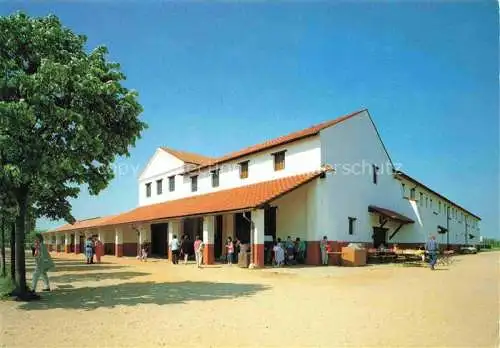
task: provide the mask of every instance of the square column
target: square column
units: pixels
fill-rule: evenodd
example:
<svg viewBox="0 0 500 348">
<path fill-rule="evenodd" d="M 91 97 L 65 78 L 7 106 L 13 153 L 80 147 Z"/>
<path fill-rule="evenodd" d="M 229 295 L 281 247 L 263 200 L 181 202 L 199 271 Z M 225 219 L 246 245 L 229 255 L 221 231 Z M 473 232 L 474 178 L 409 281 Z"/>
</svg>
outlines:
<svg viewBox="0 0 500 348">
<path fill-rule="evenodd" d="M 74 253 L 77 254 L 81 253 L 82 251 L 80 247 L 80 237 L 81 233 L 77 231 L 74 236 Z"/>
<path fill-rule="evenodd" d="M 214 264 L 215 259 L 214 250 L 214 243 L 215 221 L 215 216 L 204 216 L 203 219 L 203 241 L 205 245 L 203 256 L 203 262 L 207 265 Z"/>
<path fill-rule="evenodd" d="M 70 253 L 71 251 L 71 235 L 70 233 L 66 233 L 65 236 L 65 253 Z"/>
<path fill-rule="evenodd" d="M 122 257 L 123 255 L 123 230 L 120 228 L 115 228 L 115 256 L 118 257 Z"/>
<path fill-rule="evenodd" d="M 257 209 L 252 212 L 251 217 L 252 221 L 251 232 L 253 235 L 253 243 L 251 247 L 253 251 L 253 260 L 251 260 L 255 267 L 263 267 L 265 259 L 264 250 L 264 243 L 265 239 L 264 228 L 265 227 L 264 210 L 262 209 Z"/>
<path fill-rule="evenodd" d="M 167 258 L 172 261 L 172 255 L 171 250 L 168 244 L 173 238 L 175 235 L 178 239 L 181 238 L 181 232 L 182 221 L 180 220 L 171 220 L 173 221 L 168 221 L 168 237 L 166 249 L 167 251 Z"/>
<path fill-rule="evenodd" d="M 62 235 L 58 233 L 56 233 L 55 236 L 55 250 L 56 252 L 60 252 L 62 241 Z"/>
</svg>

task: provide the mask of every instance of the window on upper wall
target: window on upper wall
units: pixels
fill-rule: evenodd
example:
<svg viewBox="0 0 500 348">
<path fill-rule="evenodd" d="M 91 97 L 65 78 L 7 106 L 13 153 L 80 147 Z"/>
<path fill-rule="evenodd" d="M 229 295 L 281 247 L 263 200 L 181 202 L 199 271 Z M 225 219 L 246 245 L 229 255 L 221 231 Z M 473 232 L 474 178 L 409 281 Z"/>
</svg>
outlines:
<svg viewBox="0 0 500 348">
<path fill-rule="evenodd" d="M 374 164 L 372 164 L 372 178 L 373 184 L 377 184 L 378 180 L 378 173 L 379 167 Z"/>
<path fill-rule="evenodd" d="M 428 205 L 428 198 L 426 195 L 425 200 L 425 206 L 427 209 Z"/>
<path fill-rule="evenodd" d="M 433 202 L 431 197 L 430 202 L 430 206 L 429 206 L 432 210 L 433 206 Z"/>
<path fill-rule="evenodd" d="M 192 176 L 191 179 L 191 190 L 192 192 L 196 192 L 197 190 L 197 188 L 198 176 Z"/>
<path fill-rule="evenodd" d="M 249 172 L 249 161 L 246 161 L 239 163 L 240 169 L 240 178 L 243 179 L 248 178 Z"/>
<path fill-rule="evenodd" d="M 349 229 L 349 235 L 353 235 L 355 231 L 354 232 L 355 227 L 355 223 L 356 219 L 355 217 L 348 217 Z"/>
<path fill-rule="evenodd" d="M 274 170 L 277 171 L 285 169 L 285 154 L 286 150 L 282 150 L 284 151 L 277 152 L 272 154 L 274 158 Z"/>
<path fill-rule="evenodd" d="M 160 179 L 156 181 L 157 195 L 161 195 L 162 193 L 162 187 L 163 179 Z"/>
<path fill-rule="evenodd" d="M 420 202 L 419 200 L 420 206 L 424 207 L 423 206 L 424 202 L 424 197 L 422 192 L 420 192 Z"/>
<path fill-rule="evenodd" d="M 175 191 L 175 176 L 171 176 L 168 178 L 169 182 L 169 191 L 171 192 Z"/>
<path fill-rule="evenodd" d="M 438 212 L 441 213 L 441 201 L 439 201 L 438 204 Z"/>
<path fill-rule="evenodd" d="M 406 197 L 406 191 L 405 184 L 403 183 L 401 183 L 401 187 L 403 199 L 404 198 Z"/>
<path fill-rule="evenodd" d="M 218 170 L 214 170 L 211 172 L 212 176 L 212 187 L 218 187 L 219 185 L 219 177 L 220 169 L 216 169 Z"/>
<path fill-rule="evenodd" d="M 415 188 L 412 188 L 410 191 L 410 198 L 411 200 L 415 200 L 416 198 L 416 192 Z"/>
<path fill-rule="evenodd" d="M 145 184 L 146 190 L 146 197 L 151 197 L 151 183 L 147 183 Z"/>
</svg>

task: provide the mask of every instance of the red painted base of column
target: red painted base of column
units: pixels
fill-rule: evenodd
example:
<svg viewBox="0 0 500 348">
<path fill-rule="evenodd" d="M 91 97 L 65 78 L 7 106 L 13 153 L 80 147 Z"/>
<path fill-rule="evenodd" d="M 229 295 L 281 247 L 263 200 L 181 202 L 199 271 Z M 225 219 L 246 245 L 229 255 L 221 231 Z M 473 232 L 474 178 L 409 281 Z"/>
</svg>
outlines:
<svg viewBox="0 0 500 348">
<path fill-rule="evenodd" d="M 215 262 L 214 245 L 212 244 L 206 244 L 203 253 L 203 263 L 206 265 L 213 265 Z"/>
<path fill-rule="evenodd" d="M 65 250 L 64 248 L 65 252 L 66 253 L 70 253 L 71 252 L 71 248 L 70 245 L 65 245 Z"/>
<path fill-rule="evenodd" d="M 252 263 L 256 266 L 254 267 L 264 267 L 265 258 L 264 245 L 265 244 L 253 244 L 252 246 L 254 249 L 254 258 Z"/>
<path fill-rule="evenodd" d="M 116 244 L 115 249 L 115 256 L 118 257 L 122 257 L 123 255 L 123 244 Z"/>
<path fill-rule="evenodd" d="M 306 244 L 306 264 L 309 265 L 319 265 L 321 264 L 320 243 L 319 241 L 307 241 Z"/>
<path fill-rule="evenodd" d="M 78 244 L 76 244 L 74 248 L 74 250 L 75 254 L 79 254 L 80 252 L 80 245 Z"/>
<path fill-rule="evenodd" d="M 123 256 L 137 256 L 138 254 L 138 243 L 123 243 Z"/>
</svg>

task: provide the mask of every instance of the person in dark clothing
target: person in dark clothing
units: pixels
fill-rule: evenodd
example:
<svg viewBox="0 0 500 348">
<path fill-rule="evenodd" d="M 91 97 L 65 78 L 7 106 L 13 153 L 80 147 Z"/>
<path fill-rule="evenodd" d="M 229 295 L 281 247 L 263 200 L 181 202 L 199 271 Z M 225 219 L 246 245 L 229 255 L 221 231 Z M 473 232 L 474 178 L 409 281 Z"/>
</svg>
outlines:
<svg viewBox="0 0 500 348">
<path fill-rule="evenodd" d="M 191 242 L 188 235 L 184 235 L 180 245 L 181 253 L 181 254 L 184 258 L 184 264 L 187 265 L 188 260 L 192 247 Z"/>
</svg>

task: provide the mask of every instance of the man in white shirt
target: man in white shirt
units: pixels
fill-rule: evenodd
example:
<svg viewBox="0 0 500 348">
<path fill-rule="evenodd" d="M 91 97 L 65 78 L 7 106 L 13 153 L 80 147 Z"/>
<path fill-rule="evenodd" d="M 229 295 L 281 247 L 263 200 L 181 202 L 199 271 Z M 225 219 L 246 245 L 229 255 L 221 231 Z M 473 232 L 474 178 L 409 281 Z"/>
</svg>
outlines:
<svg viewBox="0 0 500 348">
<path fill-rule="evenodd" d="M 174 264 L 178 264 L 178 260 L 180 248 L 180 244 L 178 240 L 176 235 L 174 235 L 172 240 L 170 241 L 169 246 L 171 250 L 172 258 L 172 263 Z"/>
</svg>

